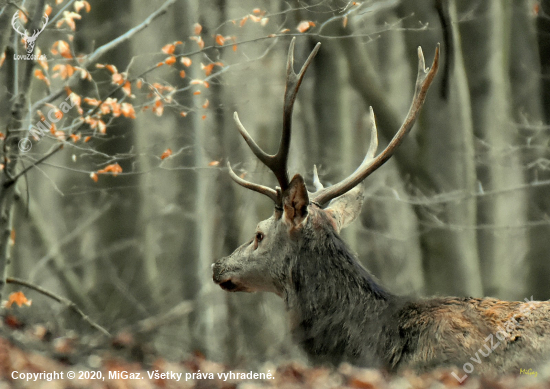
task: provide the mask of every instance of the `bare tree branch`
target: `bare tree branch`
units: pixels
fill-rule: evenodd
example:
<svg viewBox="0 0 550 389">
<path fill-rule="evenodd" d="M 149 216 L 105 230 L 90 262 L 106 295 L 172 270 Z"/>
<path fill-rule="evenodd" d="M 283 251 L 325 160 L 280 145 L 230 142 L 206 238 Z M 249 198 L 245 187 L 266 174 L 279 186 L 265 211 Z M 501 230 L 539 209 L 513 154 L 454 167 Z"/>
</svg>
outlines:
<svg viewBox="0 0 550 389">
<path fill-rule="evenodd" d="M 46 296 L 51 298 L 56 301 L 63 304 L 68 308 L 79 315 L 86 322 L 92 327 L 108 337 L 111 337 L 111 334 L 104 328 L 90 319 L 87 315 L 83 313 L 77 305 L 73 302 L 63 297 L 57 295 L 52 292 L 45 289 L 39 286 L 30 283 L 26 281 L 11 277 L 6 278 L 6 283 L 14 284 L 23 286 L 36 291 Z"/>
<path fill-rule="evenodd" d="M 3 184 L 4 188 L 7 188 L 13 185 L 20 177 L 24 175 L 34 167 L 40 164 L 55 154 L 63 148 L 64 144 L 63 143 L 58 145 L 58 146 L 48 153 L 35 162 L 25 168 Z"/>
</svg>

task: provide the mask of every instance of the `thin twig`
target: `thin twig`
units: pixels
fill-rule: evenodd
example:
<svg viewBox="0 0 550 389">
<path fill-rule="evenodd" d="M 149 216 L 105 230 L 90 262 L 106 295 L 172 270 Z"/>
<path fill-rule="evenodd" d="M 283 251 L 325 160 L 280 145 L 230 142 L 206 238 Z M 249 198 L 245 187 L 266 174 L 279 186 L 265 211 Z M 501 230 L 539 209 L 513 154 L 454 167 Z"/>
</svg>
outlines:
<svg viewBox="0 0 550 389">
<path fill-rule="evenodd" d="M 131 29 L 122 35 L 108 43 L 102 46 L 97 49 L 88 57 L 84 63 L 83 67 L 86 67 L 90 64 L 94 62 L 105 53 L 114 48 L 123 42 L 130 39 L 134 35 L 150 25 L 153 20 L 165 13 L 168 7 L 173 4 L 177 0 L 167 0 L 158 10 L 154 12 L 146 19 L 142 23 L 135 27 Z"/>
<path fill-rule="evenodd" d="M 57 295 L 39 286 L 30 283 L 26 281 L 11 277 L 6 277 L 6 283 L 21 285 L 38 292 L 57 301 L 58 302 L 63 304 L 77 314 L 92 327 L 107 336 L 111 338 L 111 334 L 104 328 L 90 319 L 87 315 L 83 313 L 77 305 L 73 302 L 63 297 Z"/>
<path fill-rule="evenodd" d="M 167 325 L 187 315 L 194 310 L 194 304 L 189 301 L 183 301 L 165 313 L 160 314 L 156 316 L 150 317 L 140 321 L 133 326 L 134 331 L 141 334 L 151 332 L 162 326 Z"/>
<path fill-rule="evenodd" d="M 38 165 L 62 149 L 64 145 L 62 142 L 60 145 L 59 145 L 50 152 L 48 153 L 38 160 L 22 170 L 22 171 L 18 173 L 13 177 L 5 182 L 4 184 L 4 188 L 7 188 L 14 184 L 17 180 L 19 178 L 24 175 L 30 170 L 34 167 Z"/>
<path fill-rule="evenodd" d="M 42 267 L 60 253 L 62 247 L 71 242 L 83 233 L 86 229 L 92 225 L 107 212 L 111 209 L 113 203 L 109 202 L 101 208 L 93 212 L 91 216 L 87 218 L 84 222 L 79 224 L 79 226 L 66 235 L 48 250 L 46 254 L 35 263 L 34 268 L 29 275 L 29 282 L 35 282 L 36 275 L 42 273 Z"/>
</svg>

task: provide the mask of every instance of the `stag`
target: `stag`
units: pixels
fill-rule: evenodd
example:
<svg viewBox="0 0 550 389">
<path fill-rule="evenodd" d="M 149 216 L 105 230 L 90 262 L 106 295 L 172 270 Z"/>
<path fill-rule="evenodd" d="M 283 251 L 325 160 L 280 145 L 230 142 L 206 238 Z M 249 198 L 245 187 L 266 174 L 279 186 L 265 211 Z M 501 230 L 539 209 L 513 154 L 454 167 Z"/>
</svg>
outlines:
<svg viewBox="0 0 550 389">
<path fill-rule="evenodd" d="M 254 154 L 274 173 L 280 185 L 274 189 L 247 181 L 235 174 L 228 162 L 228 170 L 232 179 L 242 186 L 270 197 L 275 205 L 274 215 L 259 223 L 252 239 L 212 265 L 214 282 L 224 290 L 232 292 L 270 291 L 283 298 L 290 317 L 292 335 L 314 363 L 337 365 L 344 361 L 360 366 L 379 367 L 394 371 L 404 368 L 422 370 L 445 365 L 462 365 L 468 374 L 475 365 L 475 373 L 519 373 L 520 368 L 530 367 L 547 356 L 550 350 L 550 302 L 512 302 L 489 298 L 438 297 L 421 299 L 394 295 L 380 285 L 358 261 L 340 237 L 339 232 L 353 221 L 360 213 L 363 197 L 360 183 L 389 159 L 413 126 L 437 71 L 439 62 L 439 45 L 436 49 L 431 67 L 426 69 L 422 49 L 418 48 L 418 70 L 415 90 L 410 109 L 401 127 L 385 149 L 377 155 L 377 133 L 372 107 L 370 111 L 372 126 L 371 140 L 366 156 L 357 170 L 341 182 L 326 188 L 320 183 L 315 167 L 313 180 L 317 191 L 309 193 L 300 173 L 289 179 L 287 164 L 291 134 L 292 112 L 297 93 L 306 70 L 321 46 L 318 42 L 297 75 L 294 70 L 294 38 L 288 52 L 286 90 L 284 95 L 283 128 L 278 154 L 269 155 L 260 148 L 245 129 L 235 112 L 234 119 L 240 133 Z"/>
<path fill-rule="evenodd" d="M 36 40 L 40 34 L 46 27 L 48 23 L 48 18 L 47 14 L 44 14 L 44 20 L 42 28 L 39 30 L 34 30 L 33 34 L 30 37 L 26 29 L 24 32 L 20 31 L 17 21 L 19 18 L 19 12 L 16 12 L 12 18 L 12 26 L 16 32 L 20 34 L 25 42 L 26 49 L 28 54 L 32 54 L 35 44 Z"/>
</svg>

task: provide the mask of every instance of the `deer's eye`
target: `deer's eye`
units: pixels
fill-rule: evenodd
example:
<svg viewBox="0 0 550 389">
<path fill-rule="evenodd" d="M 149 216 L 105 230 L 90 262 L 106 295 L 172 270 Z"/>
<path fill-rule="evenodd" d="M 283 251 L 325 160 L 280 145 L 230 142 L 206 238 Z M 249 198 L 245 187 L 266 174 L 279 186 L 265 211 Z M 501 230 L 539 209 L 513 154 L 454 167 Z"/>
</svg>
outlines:
<svg viewBox="0 0 550 389">
<path fill-rule="evenodd" d="M 255 236 L 254 243 L 254 249 L 256 249 L 257 248 L 259 243 L 263 240 L 264 236 L 264 234 L 260 232 L 257 232 Z"/>
</svg>

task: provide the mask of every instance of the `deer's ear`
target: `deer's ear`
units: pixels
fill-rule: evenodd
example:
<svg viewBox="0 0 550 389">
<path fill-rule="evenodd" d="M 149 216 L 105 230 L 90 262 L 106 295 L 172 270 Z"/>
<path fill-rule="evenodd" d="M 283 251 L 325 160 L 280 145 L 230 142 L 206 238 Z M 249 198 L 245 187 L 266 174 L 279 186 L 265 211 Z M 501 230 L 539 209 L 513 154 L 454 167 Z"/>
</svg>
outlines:
<svg viewBox="0 0 550 389">
<path fill-rule="evenodd" d="M 363 203 L 363 186 L 360 184 L 346 193 L 338 197 L 331 202 L 329 207 L 325 211 L 328 216 L 334 221 L 334 225 L 337 232 L 346 227 L 354 221 L 360 213 Z"/>
<path fill-rule="evenodd" d="M 308 213 L 307 208 L 309 204 L 309 199 L 307 190 L 302 175 L 296 174 L 291 181 L 288 188 L 283 195 L 283 205 L 284 213 L 283 218 L 285 222 L 289 224 L 292 228 L 297 226 L 304 221 Z"/>
</svg>

